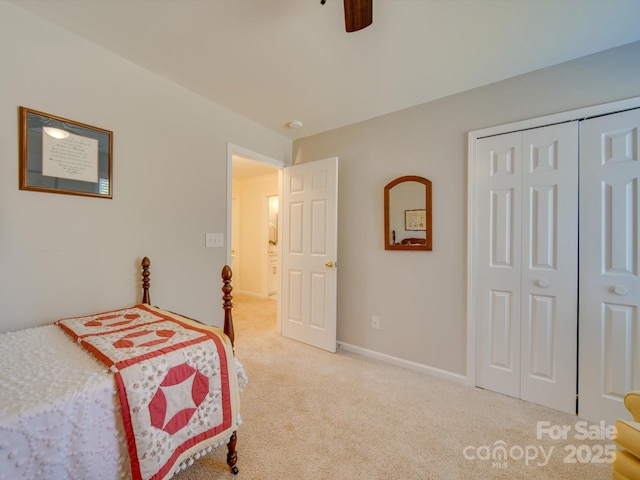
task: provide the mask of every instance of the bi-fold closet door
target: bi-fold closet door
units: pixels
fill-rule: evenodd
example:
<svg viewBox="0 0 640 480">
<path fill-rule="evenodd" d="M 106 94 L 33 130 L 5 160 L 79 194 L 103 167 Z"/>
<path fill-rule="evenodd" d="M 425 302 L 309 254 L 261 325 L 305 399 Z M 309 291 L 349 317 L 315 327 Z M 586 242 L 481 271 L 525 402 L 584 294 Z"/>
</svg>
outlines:
<svg viewBox="0 0 640 480">
<path fill-rule="evenodd" d="M 622 402 L 626 392 L 640 389 L 640 281 L 639 277 L 640 179 L 640 108 L 608 115 L 600 116 L 580 122 L 580 208 L 579 315 L 579 415 L 587 419 L 613 424 L 617 418 L 632 419 Z"/>
<path fill-rule="evenodd" d="M 476 142 L 476 239 L 475 258 L 476 290 L 476 384 L 480 387 L 568 412 L 575 412 L 577 365 L 578 177 L 578 125 L 576 121 L 562 124 L 483 138 Z"/>
<path fill-rule="evenodd" d="M 640 191 L 640 108 L 591 118 L 478 139 L 476 145 L 474 261 L 475 282 L 476 354 L 476 382 L 478 386 L 571 413 L 577 413 L 586 419 L 613 424 L 617 418 L 630 418 L 623 404 L 624 393 L 640 388 Z"/>
</svg>

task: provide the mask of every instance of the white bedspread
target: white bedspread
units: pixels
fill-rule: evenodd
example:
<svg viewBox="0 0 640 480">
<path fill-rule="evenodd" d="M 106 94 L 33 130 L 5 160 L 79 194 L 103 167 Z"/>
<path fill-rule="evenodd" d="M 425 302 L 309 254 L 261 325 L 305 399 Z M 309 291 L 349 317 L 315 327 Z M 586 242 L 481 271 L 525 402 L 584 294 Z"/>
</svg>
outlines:
<svg viewBox="0 0 640 480">
<path fill-rule="evenodd" d="M 122 423 L 113 375 L 89 353 L 78 346 L 57 326 L 49 325 L 0 335 L 0 479 L 46 479 L 50 480 L 87 479 L 111 480 L 130 478 L 130 471 L 126 442 L 122 426 L 113 422 Z M 43 371 L 41 365 L 56 366 Z"/>
</svg>

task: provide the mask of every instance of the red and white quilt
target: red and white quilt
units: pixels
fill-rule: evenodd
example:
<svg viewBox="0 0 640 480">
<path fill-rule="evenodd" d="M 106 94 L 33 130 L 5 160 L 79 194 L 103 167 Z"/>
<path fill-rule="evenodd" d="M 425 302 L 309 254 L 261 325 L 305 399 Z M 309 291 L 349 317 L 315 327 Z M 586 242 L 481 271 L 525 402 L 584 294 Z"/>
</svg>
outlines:
<svg viewBox="0 0 640 480">
<path fill-rule="evenodd" d="M 228 339 L 220 330 L 147 305 L 137 305 L 128 308 L 82 317 L 59 320 L 55 323 L 112 369 L 116 378 L 131 464 L 133 479 L 169 479 L 181 462 L 205 448 L 227 442 L 238 424 L 239 402 L 238 384 L 232 347 Z"/>
</svg>

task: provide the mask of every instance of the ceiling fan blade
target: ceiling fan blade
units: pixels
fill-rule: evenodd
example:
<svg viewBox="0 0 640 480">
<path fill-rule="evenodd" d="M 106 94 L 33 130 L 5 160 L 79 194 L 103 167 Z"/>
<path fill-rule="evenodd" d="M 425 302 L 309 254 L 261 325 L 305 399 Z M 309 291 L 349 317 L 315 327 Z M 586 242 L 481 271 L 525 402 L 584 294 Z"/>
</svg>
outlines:
<svg viewBox="0 0 640 480">
<path fill-rule="evenodd" d="M 372 24 L 372 4 L 373 0 L 344 0 L 345 24 L 347 32 L 354 32 L 362 29 Z"/>
</svg>

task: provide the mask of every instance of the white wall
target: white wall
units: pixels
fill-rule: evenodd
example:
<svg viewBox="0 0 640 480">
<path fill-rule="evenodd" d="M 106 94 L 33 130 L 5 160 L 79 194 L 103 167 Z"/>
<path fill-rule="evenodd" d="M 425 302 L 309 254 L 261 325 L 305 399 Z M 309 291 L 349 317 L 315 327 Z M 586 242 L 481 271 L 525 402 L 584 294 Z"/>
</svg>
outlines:
<svg viewBox="0 0 640 480">
<path fill-rule="evenodd" d="M 460 375 L 466 375 L 466 317 L 467 131 L 555 113 L 640 95 L 640 42 L 606 52 L 559 65 L 371 120 L 294 142 L 294 163 L 301 163 L 336 155 L 340 157 L 339 200 L 338 338 L 341 342 Z M 420 175 L 433 181 L 433 252 L 384 251 L 383 189 L 388 182 L 402 175 Z M 381 316 L 381 330 L 371 330 L 371 315 Z"/>
<path fill-rule="evenodd" d="M 0 306 L 0 332 L 46 323 L 61 317 L 126 306 L 138 301 L 139 261 L 145 254 L 151 258 L 152 303 L 218 325 L 222 324 L 220 271 L 226 259 L 226 248 L 204 249 L 204 232 L 226 232 L 227 141 L 290 164 L 291 141 L 30 14 L 0 0 Z M 113 200 L 18 190 L 18 106 L 23 106 L 113 131 Z"/>
<path fill-rule="evenodd" d="M 293 153 L 296 163 L 339 155 L 340 161 L 338 340 L 454 373 L 465 374 L 466 350 L 466 139 L 467 131 L 640 95 L 640 42 L 295 142 L 291 152 L 291 142 L 246 119 L 0 0 L 0 304 L 2 308 L 0 332 L 48 322 L 56 318 L 133 304 L 139 280 L 137 263 L 144 254 L 152 259 L 152 302 L 211 323 L 221 324 L 219 272 L 226 258 L 226 249 L 204 249 L 204 232 L 226 232 L 226 153 L 227 141 L 289 164 Z M 18 191 L 18 109 L 20 105 L 114 131 L 114 200 Z M 385 251 L 383 233 L 383 188 L 391 179 L 404 175 L 421 175 L 433 181 L 433 252 Z M 381 330 L 370 329 L 370 315 L 381 316 Z"/>
</svg>

